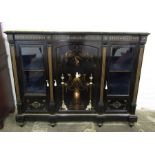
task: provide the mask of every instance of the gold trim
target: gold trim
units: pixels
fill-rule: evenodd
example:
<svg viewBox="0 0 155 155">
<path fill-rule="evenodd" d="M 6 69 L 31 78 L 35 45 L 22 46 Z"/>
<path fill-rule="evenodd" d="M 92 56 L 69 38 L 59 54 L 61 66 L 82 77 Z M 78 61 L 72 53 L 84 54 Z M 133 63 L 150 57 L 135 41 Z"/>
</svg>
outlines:
<svg viewBox="0 0 155 155">
<path fill-rule="evenodd" d="M 136 77 L 135 85 L 133 99 L 133 104 L 137 104 L 136 103 L 138 92 L 139 84 L 141 71 L 142 63 L 143 59 L 144 49 L 142 46 L 140 49 L 138 60 L 138 64 L 137 68 Z"/>
<path fill-rule="evenodd" d="M 15 49 L 14 45 L 11 45 L 10 48 L 10 50 L 12 62 L 13 69 L 14 81 L 16 93 L 17 102 L 20 102 L 21 101 L 20 97 L 19 84 L 17 72 L 16 58 L 15 53 Z"/>
<path fill-rule="evenodd" d="M 104 91 L 105 83 L 105 77 L 106 63 L 106 47 L 103 47 L 102 50 L 102 66 L 101 70 L 102 68 L 101 79 L 100 92 L 100 102 L 103 102 Z"/>
<path fill-rule="evenodd" d="M 49 75 L 50 89 L 50 101 L 53 102 L 54 102 L 53 91 L 53 76 L 52 72 L 53 68 L 52 63 L 52 48 L 50 45 L 48 48 L 48 57 L 49 71 Z"/>
</svg>

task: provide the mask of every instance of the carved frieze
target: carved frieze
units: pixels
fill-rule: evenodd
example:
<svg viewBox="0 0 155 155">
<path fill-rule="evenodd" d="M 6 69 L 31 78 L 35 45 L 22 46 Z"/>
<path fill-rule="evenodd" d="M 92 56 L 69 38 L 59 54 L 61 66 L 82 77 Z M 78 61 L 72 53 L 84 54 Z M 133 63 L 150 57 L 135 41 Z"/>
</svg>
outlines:
<svg viewBox="0 0 155 155">
<path fill-rule="evenodd" d="M 12 42 L 16 40 L 32 40 L 51 41 L 69 41 L 67 40 L 77 41 L 81 40 L 82 42 L 83 40 L 90 41 L 113 42 L 117 41 L 124 42 L 139 42 L 143 44 L 146 43 L 147 39 L 147 37 L 149 33 L 142 33 L 116 32 L 34 32 L 18 31 L 12 32 L 14 31 L 9 31 L 7 32 L 6 32 L 9 42 Z"/>
<path fill-rule="evenodd" d="M 35 34 L 16 34 L 15 36 L 15 40 L 51 40 L 51 35 L 47 35 Z"/>
<path fill-rule="evenodd" d="M 89 40 L 92 41 L 90 40 L 98 41 L 102 41 L 102 35 L 82 35 L 78 34 L 64 35 L 59 35 L 55 34 L 57 35 L 52 35 L 52 39 L 55 40 Z"/>
<path fill-rule="evenodd" d="M 65 34 L 67 35 L 63 34 L 62 35 L 60 34 L 53 34 L 49 35 L 48 33 L 48 35 L 44 34 L 15 34 L 15 35 L 14 39 L 17 40 L 50 40 L 48 41 L 57 40 L 61 41 L 70 40 L 81 40 L 98 41 L 120 41 L 131 42 L 129 41 L 134 42 L 138 42 L 140 40 L 142 42 L 146 42 L 146 36 L 142 36 L 141 39 L 139 36 L 135 35 L 136 36 L 130 35 L 90 35 L 74 34 Z M 8 35 L 8 40 L 13 40 L 13 35 Z"/>
<path fill-rule="evenodd" d="M 103 35 L 103 41 L 125 41 L 138 42 L 139 40 L 139 36 L 135 36 L 125 35 Z"/>
</svg>

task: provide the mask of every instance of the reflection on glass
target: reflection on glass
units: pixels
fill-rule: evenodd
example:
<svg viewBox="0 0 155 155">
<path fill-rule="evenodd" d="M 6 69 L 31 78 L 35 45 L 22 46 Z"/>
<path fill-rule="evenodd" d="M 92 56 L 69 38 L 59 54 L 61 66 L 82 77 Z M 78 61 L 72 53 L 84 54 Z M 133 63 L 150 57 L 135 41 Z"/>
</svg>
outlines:
<svg viewBox="0 0 155 155">
<path fill-rule="evenodd" d="M 107 81 L 108 88 L 107 91 L 107 95 L 129 95 L 130 83 L 131 73 L 109 73 Z"/>
<path fill-rule="evenodd" d="M 32 70 L 39 69 L 43 69 L 43 50 L 41 46 L 34 46 L 30 47 L 32 46 L 27 47 L 25 46 L 26 47 L 21 47 L 21 51 L 23 66 L 25 70 Z"/>
<path fill-rule="evenodd" d="M 113 47 L 111 53 L 111 58 L 110 56 L 111 61 L 110 66 L 110 70 L 116 71 L 117 69 L 118 71 L 129 70 L 129 72 L 132 68 L 133 64 L 133 48 L 131 47 Z"/>
<path fill-rule="evenodd" d="M 45 93 L 46 89 L 45 82 L 44 72 L 36 72 L 32 71 L 34 72 L 29 71 L 25 71 L 24 74 L 24 84 L 25 92 L 30 93 Z"/>
</svg>

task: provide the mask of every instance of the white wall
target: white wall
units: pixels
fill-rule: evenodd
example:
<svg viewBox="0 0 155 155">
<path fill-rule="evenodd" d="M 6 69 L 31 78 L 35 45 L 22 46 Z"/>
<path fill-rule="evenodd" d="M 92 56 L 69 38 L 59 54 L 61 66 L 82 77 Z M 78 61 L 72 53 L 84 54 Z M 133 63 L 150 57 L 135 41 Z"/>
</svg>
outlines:
<svg viewBox="0 0 155 155">
<path fill-rule="evenodd" d="M 153 0 L 87 0 L 54 0 L 45 0 L 41 1 L 37 0 L 24 0 L 26 1 L 18 0 L 14 0 L 12 1 L 7 0 L 0 2 L 1 7 L 0 12 L 0 20 L 3 24 L 4 30 L 28 30 L 51 31 L 117 31 L 150 32 L 151 34 L 148 38 L 145 50 L 144 59 L 141 78 L 140 84 L 140 88 L 138 98 L 138 108 L 144 107 L 150 109 L 155 109 L 155 93 L 155 68 L 154 70 L 155 60 L 154 58 L 155 54 L 155 24 L 154 20 L 155 10 Z"/>
</svg>

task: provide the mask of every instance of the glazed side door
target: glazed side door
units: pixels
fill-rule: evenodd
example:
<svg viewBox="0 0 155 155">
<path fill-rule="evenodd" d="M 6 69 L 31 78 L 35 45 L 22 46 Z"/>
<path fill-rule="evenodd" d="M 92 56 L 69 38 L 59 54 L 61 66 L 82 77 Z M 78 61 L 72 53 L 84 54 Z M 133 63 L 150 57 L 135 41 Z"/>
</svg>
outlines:
<svg viewBox="0 0 155 155">
<path fill-rule="evenodd" d="M 48 95 L 49 89 L 47 67 L 47 58 L 46 47 L 45 43 L 41 42 L 35 42 L 21 41 L 16 43 L 16 47 L 17 51 L 16 55 L 17 57 L 18 75 L 21 95 L 22 101 L 22 111 L 26 113 L 27 112 L 47 112 L 48 110 Z"/>
<path fill-rule="evenodd" d="M 138 57 L 138 45 L 121 45 L 113 44 L 108 47 L 106 65 L 106 75 L 104 100 L 105 104 L 105 112 L 129 112 L 130 110 L 130 105 L 132 101 L 133 90 L 134 86 L 135 75 L 137 59 Z"/>
</svg>

